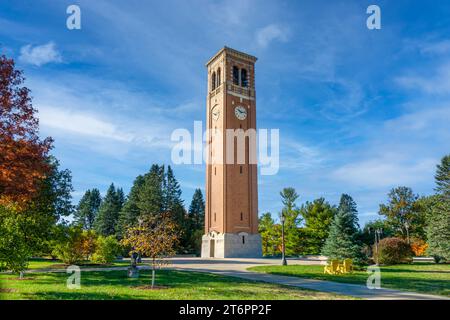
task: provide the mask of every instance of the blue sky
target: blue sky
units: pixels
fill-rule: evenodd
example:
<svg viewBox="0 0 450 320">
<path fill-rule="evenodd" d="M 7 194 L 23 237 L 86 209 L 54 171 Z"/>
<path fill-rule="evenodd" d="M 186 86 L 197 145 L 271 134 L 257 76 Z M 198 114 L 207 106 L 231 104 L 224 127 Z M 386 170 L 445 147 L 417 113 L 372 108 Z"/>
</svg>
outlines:
<svg viewBox="0 0 450 320">
<path fill-rule="evenodd" d="M 42 136 L 50 135 L 56 139 L 54 153 L 73 174 L 74 202 L 89 188 L 98 187 L 103 193 L 111 181 L 128 191 L 135 177 L 147 171 L 152 163 L 170 164 L 171 147 L 170 134 L 176 128 L 192 129 L 194 120 L 205 120 L 206 74 L 204 63 L 224 45 L 258 56 L 256 75 L 258 128 L 280 128 L 280 170 L 276 176 L 259 176 L 259 200 L 260 214 L 267 211 L 277 213 L 281 206 L 279 191 L 286 186 L 295 187 L 300 195 L 299 204 L 323 196 L 332 203 L 337 203 L 342 192 L 352 195 L 358 205 L 361 224 L 377 217 L 378 206 L 392 187 L 405 185 L 422 195 L 433 193 L 435 165 L 450 149 L 450 4 L 439 1 L 263 1 L 259 0 L 219 1 L 16 1 L 2 0 L 0 4 L 0 42 L 3 52 L 15 58 L 19 67 L 24 70 L 39 113 Z M 181 184 L 186 205 L 190 202 L 194 189 L 204 187 L 204 165 L 173 165 L 175 173 Z M 81 7 L 82 30 L 66 29 L 66 8 L 73 3 Z M 381 7 L 382 30 L 368 30 L 366 9 L 372 3 Z"/>
</svg>

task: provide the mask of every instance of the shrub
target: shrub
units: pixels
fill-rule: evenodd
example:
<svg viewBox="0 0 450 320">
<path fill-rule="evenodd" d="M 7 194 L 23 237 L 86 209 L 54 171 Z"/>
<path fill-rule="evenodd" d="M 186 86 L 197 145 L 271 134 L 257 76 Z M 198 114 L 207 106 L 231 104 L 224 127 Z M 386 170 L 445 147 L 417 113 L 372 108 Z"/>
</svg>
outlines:
<svg viewBox="0 0 450 320">
<path fill-rule="evenodd" d="M 54 242 L 52 254 L 62 261 L 66 264 L 73 264 L 77 262 L 82 261 L 84 256 L 83 247 L 83 233 L 81 229 L 77 227 L 63 227 L 61 238 Z"/>
<path fill-rule="evenodd" d="M 102 237 L 104 236 L 99 236 L 96 242 L 96 249 L 92 257 L 92 261 L 96 263 L 106 264 L 114 261 L 116 257 L 120 252 L 120 247 L 119 243 L 114 236 Z"/>
<path fill-rule="evenodd" d="M 408 262 L 411 262 L 413 254 L 414 254 L 412 250 L 410 245 L 404 240 L 396 237 L 387 238 L 383 239 L 379 242 L 379 264 L 396 264 Z"/>
<path fill-rule="evenodd" d="M 82 255 L 83 253 L 84 260 L 90 260 L 92 256 L 96 249 L 97 237 L 96 233 L 94 231 L 90 230 L 84 230 L 82 234 L 81 243 L 80 242 L 81 247 Z"/>
</svg>

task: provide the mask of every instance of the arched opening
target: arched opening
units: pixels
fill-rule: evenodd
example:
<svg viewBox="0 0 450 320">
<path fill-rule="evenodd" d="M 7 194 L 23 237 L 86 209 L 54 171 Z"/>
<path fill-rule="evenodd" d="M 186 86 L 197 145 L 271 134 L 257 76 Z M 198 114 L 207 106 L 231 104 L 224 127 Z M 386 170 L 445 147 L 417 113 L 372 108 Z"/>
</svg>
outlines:
<svg viewBox="0 0 450 320">
<path fill-rule="evenodd" d="M 244 87 L 248 87 L 248 79 L 247 70 L 245 69 L 241 69 L 241 86 Z"/>
<path fill-rule="evenodd" d="M 216 87 L 219 87 L 221 84 L 221 68 L 219 67 L 217 71 L 217 83 Z"/>
<path fill-rule="evenodd" d="M 233 84 L 235 85 L 239 85 L 239 68 L 235 66 L 233 66 Z"/>
<path fill-rule="evenodd" d="M 217 73 L 213 72 L 211 78 L 211 90 L 215 90 L 216 86 L 216 74 Z"/>
</svg>

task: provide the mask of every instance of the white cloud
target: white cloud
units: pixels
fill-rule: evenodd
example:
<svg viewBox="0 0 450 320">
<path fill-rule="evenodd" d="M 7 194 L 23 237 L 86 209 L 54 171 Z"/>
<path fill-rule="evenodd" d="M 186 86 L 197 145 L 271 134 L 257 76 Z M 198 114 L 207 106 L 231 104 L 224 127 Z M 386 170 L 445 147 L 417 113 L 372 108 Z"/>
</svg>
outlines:
<svg viewBox="0 0 450 320">
<path fill-rule="evenodd" d="M 287 169 L 291 170 L 302 171 L 316 167 L 321 165 L 324 160 L 319 149 L 291 139 L 292 138 L 283 138 L 280 142 L 280 164 L 281 168 Z"/>
<path fill-rule="evenodd" d="M 403 76 L 396 78 L 396 82 L 400 85 L 408 89 L 417 89 L 428 94 L 450 94 L 450 62 L 447 63 L 442 65 L 436 69 L 434 75 L 413 75 Z"/>
<path fill-rule="evenodd" d="M 393 159 L 374 159 L 349 164 L 336 169 L 332 174 L 333 178 L 350 184 L 354 187 L 375 188 L 383 188 L 387 189 L 399 185 L 411 185 L 425 181 L 432 177 L 437 159 L 424 159 L 412 164 L 400 161 L 397 162 Z"/>
<path fill-rule="evenodd" d="M 49 63 L 58 63 L 62 61 L 61 55 L 57 50 L 53 41 L 43 45 L 33 47 L 29 44 L 22 47 L 20 53 L 19 60 L 25 63 L 34 65 L 39 66 Z"/>
<path fill-rule="evenodd" d="M 288 39 L 288 30 L 285 28 L 281 26 L 275 24 L 271 24 L 258 30 L 256 34 L 256 40 L 258 45 L 263 48 L 267 47 L 272 41 L 277 40 L 282 42 L 286 42 Z"/>
<path fill-rule="evenodd" d="M 69 110 L 62 110 L 54 107 L 40 106 L 39 111 L 40 124 L 47 127 L 70 132 L 77 134 L 96 137 L 111 139 L 124 142 L 131 142 L 134 138 L 132 134 L 124 132 L 111 123 L 100 119 L 96 116 L 91 114 L 76 112 Z"/>
</svg>

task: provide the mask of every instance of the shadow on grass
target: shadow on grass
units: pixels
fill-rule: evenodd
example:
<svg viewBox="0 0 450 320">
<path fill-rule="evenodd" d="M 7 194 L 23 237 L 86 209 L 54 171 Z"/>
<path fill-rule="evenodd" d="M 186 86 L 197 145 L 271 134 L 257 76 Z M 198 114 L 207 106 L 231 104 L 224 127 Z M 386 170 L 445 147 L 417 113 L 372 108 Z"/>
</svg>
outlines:
<svg viewBox="0 0 450 320">
<path fill-rule="evenodd" d="M 67 291 L 66 286 L 67 274 L 33 274 L 36 278 L 31 287 L 18 286 L 19 299 L 47 299 L 78 300 L 153 299 L 192 299 L 195 292 L 196 298 L 207 299 L 232 299 L 242 296 L 250 299 L 254 293 L 253 288 L 267 286 L 264 284 L 216 275 L 182 271 L 166 270 L 159 270 L 156 274 L 156 285 L 167 286 L 166 290 L 142 290 L 138 287 L 151 284 L 151 273 L 147 271 L 141 271 L 141 277 L 136 279 L 127 277 L 126 271 L 96 272 L 89 272 L 82 275 L 81 282 L 82 288 L 79 290 Z M 280 288 L 271 288 L 272 292 L 278 293 Z"/>
</svg>

